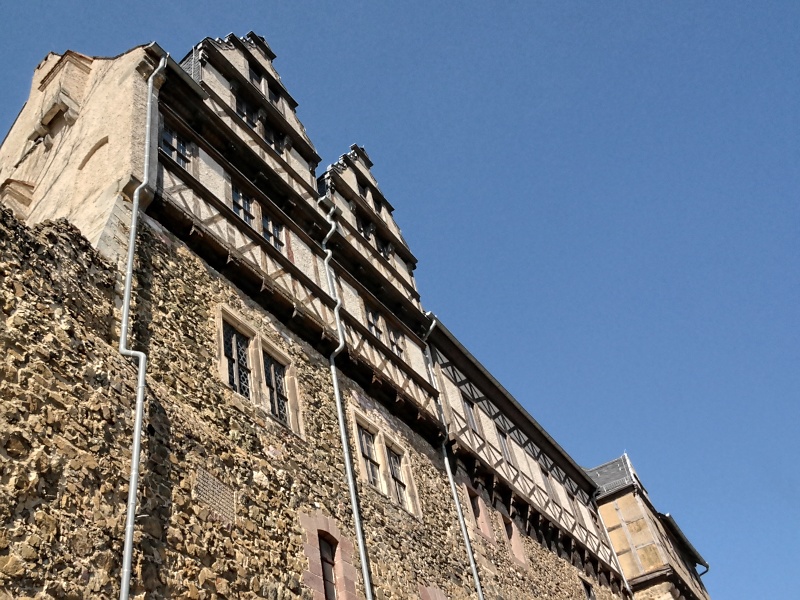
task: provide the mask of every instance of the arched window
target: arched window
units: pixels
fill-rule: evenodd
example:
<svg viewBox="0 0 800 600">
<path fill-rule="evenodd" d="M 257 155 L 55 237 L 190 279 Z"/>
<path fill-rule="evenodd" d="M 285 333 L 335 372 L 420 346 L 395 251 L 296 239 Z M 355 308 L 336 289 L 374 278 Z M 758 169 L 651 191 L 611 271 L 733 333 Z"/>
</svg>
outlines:
<svg viewBox="0 0 800 600">
<path fill-rule="evenodd" d="M 324 593 L 324 600 L 336 600 L 337 596 L 336 588 L 335 561 L 337 542 L 328 534 L 324 532 L 319 532 L 318 537 L 320 552 Z"/>
</svg>

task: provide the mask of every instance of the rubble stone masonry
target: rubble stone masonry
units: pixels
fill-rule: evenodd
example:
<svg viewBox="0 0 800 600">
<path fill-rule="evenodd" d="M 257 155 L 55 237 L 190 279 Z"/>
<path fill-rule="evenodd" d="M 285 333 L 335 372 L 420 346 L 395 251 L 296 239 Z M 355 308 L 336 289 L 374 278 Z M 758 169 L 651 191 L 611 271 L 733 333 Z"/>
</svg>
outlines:
<svg viewBox="0 0 800 600">
<path fill-rule="evenodd" d="M 327 360 L 153 221 L 146 218 L 140 234 L 133 299 L 133 347 L 149 354 L 145 417 L 132 594 L 141 598 L 268 598 L 272 600 L 320 598 L 321 588 L 314 571 L 319 559 L 318 530 L 338 538 L 337 592 L 340 598 L 364 597 Z M 116 267 L 104 261 L 74 227 L 61 220 L 28 228 L 0 208 L 0 575 L 0 598 L 117 598 L 130 460 L 136 367 L 117 353 L 121 278 Z M 348 403 L 353 456 L 360 456 L 352 435 L 356 416 L 369 420 L 405 457 L 411 506 L 406 510 L 361 479 L 360 496 L 376 597 L 380 600 L 407 598 L 476 598 L 462 538 L 439 451 L 350 380 L 341 377 L 343 394 Z M 513 555 L 499 513 L 491 510 L 495 542 L 473 532 L 487 598 L 541 598 L 586 600 L 585 580 L 599 599 L 621 598 L 521 532 L 524 561 Z M 235 393 L 220 374 L 220 313 L 222 306 L 290 360 L 299 411 L 292 431 L 257 403 Z M 465 513 L 469 511 L 469 498 L 461 498 Z"/>
</svg>

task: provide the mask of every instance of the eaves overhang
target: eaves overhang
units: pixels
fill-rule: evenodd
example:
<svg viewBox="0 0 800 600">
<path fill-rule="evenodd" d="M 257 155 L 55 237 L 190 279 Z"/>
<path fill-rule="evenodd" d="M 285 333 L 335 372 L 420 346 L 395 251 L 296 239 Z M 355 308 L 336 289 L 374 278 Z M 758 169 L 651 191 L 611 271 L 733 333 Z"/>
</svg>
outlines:
<svg viewBox="0 0 800 600">
<path fill-rule="evenodd" d="M 377 183 L 373 186 L 375 194 L 385 206 L 389 213 L 393 213 L 395 209 L 391 202 L 388 200 L 378 186 Z M 373 164 L 364 150 L 356 144 L 352 144 L 351 147 L 351 151 L 354 151 L 362 159 L 370 170 Z M 346 162 L 354 169 L 358 169 L 357 163 L 348 153 L 341 156 L 340 159 Z"/>
<path fill-rule="evenodd" d="M 383 219 L 373 220 L 382 237 L 394 244 L 396 254 L 401 256 L 404 261 L 412 263 L 416 267 L 418 261 L 416 257 L 404 241 L 388 226 Z M 366 214 L 370 214 L 370 208 L 365 200 L 353 191 L 337 170 L 329 168 L 326 172 L 335 184 L 340 183 L 342 184 L 336 188 L 342 196 L 351 201 L 361 208 Z M 347 193 L 342 192 L 343 189 L 348 189 Z M 318 181 L 322 180 L 321 176 Z"/>
<path fill-rule="evenodd" d="M 690 557 L 694 562 L 708 569 L 709 565 L 703 558 L 681 530 L 674 518 L 668 513 L 656 513 L 659 519 L 672 534 L 681 544 L 687 552 Z"/>
<path fill-rule="evenodd" d="M 155 42 L 152 42 L 145 47 L 145 51 L 157 58 L 167 57 L 167 68 L 169 72 L 179 77 L 191 90 L 197 94 L 200 99 L 204 100 L 208 98 L 208 94 L 202 88 L 169 54 Z"/>
<path fill-rule="evenodd" d="M 532 440 L 544 447 L 548 455 L 552 459 L 589 494 L 593 494 L 596 488 L 596 484 L 572 458 L 482 364 L 470 353 L 444 324 L 440 320 L 430 335 L 430 342 L 437 347 L 458 366 L 489 399 L 496 403 L 499 409 Z"/>
<path fill-rule="evenodd" d="M 250 81 L 232 65 L 219 49 L 215 41 L 207 38 L 204 42 L 209 58 L 213 57 L 215 67 L 219 69 L 222 74 L 235 79 L 240 86 L 245 86 L 253 90 L 253 94 L 257 91 Z M 317 153 L 313 144 L 305 132 L 299 134 L 288 122 L 284 133 L 291 137 L 293 144 L 308 161 L 319 165 L 321 158 Z M 264 106 L 277 119 L 286 121 L 285 116 L 264 98 Z"/>
<path fill-rule="evenodd" d="M 288 102 L 293 109 L 298 107 L 298 103 L 284 85 L 280 78 L 273 77 L 271 73 L 267 73 L 269 80 L 280 89 L 281 94 Z M 238 48 L 249 58 L 255 61 L 256 60 L 252 53 L 245 43 L 238 37 L 231 34 L 228 38 L 233 45 Z M 274 60 L 276 56 L 271 51 L 267 56 L 271 56 L 270 60 Z M 257 38 L 257 36 L 251 32 L 248 36 L 251 34 Z M 252 41 L 253 38 L 247 37 Z"/>
</svg>

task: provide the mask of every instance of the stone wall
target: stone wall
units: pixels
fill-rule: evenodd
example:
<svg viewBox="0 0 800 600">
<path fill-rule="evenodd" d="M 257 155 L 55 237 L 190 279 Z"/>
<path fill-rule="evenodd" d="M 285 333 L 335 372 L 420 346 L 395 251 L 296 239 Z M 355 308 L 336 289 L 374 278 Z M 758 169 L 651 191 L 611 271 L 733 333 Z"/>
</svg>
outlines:
<svg viewBox="0 0 800 600">
<path fill-rule="evenodd" d="M 314 523 L 331 523 L 348 558 L 339 597 L 364 597 L 327 360 L 151 220 L 145 219 L 139 241 L 133 309 L 133 346 L 149 354 L 145 421 L 132 594 L 144 598 L 319 598 L 314 589 Z M 0 598 L 117 598 L 129 468 L 135 366 L 118 355 L 119 273 L 101 259 L 73 227 L 61 221 L 29 230 L 4 210 L 0 217 L 0 399 Z M 356 412 L 385 433 L 406 457 L 415 502 L 409 512 L 361 480 L 360 496 L 377 599 L 476 597 L 441 457 L 431 445 L 346 377 L 342 377 L 343 396 L 348 400 L 351 441 Z M 220 375 L 219 312 L 223 305 L 292 361 L 303 427 L 289 430 L 254 403 L 232 391 Z M 583 599 L 587 596 L 576 567 L 524 536 L 525 562 L 515 561 L 503 540 L 499 515 L 492 512 L 496 543 L 481 544 L 481 567 L 489 597 Z M 612 598 L 611 589 L 595 584 L 596 598 Z"/>
</svg>

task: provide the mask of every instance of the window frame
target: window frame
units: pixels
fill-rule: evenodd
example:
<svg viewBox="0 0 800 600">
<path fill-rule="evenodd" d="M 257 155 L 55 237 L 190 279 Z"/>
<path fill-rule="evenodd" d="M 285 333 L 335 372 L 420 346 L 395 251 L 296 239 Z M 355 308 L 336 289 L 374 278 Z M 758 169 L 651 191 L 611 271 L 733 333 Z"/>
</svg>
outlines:
<svg viewBox="0 0 800 600">
<path fill-rule="evenodd" d="M 405 359 L 405 337 L 401 331 L 387 325 L 388 343 L 390 349 L 398 358 Z"/>
<path fill-rule="evenodd" d="M 596 594 L 595 596 L 593 585 L 582 578 L 581 580 L 587 600 L 596 600 Z"/>
<path fill-rule="evenodd" d="M 391 242 L 387 241 L 378 235 L 376 233 L 375 238 L 375 242 L 376 248 L 381 257 L 388 261 L 390 260 L 393 252 L 393 246 Z"/>
<path fill-rule="evenodd" d="M 261 355 L 262 359 L 264 386 L 267 398 L 266 403 L 272 416 L 288 427 L 290 426 L 289 411 L 289 401 L 287 393 L 286 378 L 286 366 L 277 360 L 269 353 L 262 349 Z"/>
<path fill-rule="evenodd" d="M 318 543 L 320 551 L 320 563 L 322 575 L 323 591 L 324 600 L 337 600 L 336 561 L 336 554 L 338 543 L 331 535 L 323 531 L 318 531 Z M 330 551 L 330 556 L 326 556 L 326 549 Z"/>
<path fill-rule="evenodd" d="M 304 533 L 303 553 L 308 559 L 307 568 L 301 575 L 302 584 L 315 600 L 325 600 L 324 583 L 325 576 L 322 564 L 322 549 L 319 539 L 324 539 L 334 552 L 333 559 L 336 599 L 355 600 L 359 573 L 354 564 L 355 560 L 353 555 L 354 545 L 350 539 L 342 533 L 335 519 L 317 510 L 310 512 L 302 511 L 298 514 L 300 526 Z"/>
<path fill-rule="evenodd" d="M 222 331 L 222 355 L 224 359 L 227 384 L 234 392 L 251 400 L 253 389 L 253 374 L 251 350 L 253 336 L 242 332 L 240 328 L 223 318 Z M 246 382 L 242 385 L 242 369 L 245 369 Z M 246 393 L 241 389 L 246 386 Z M 230 340 L 230 356 L 228 353 Z M 239 345 L 243 340 L 243 348 Z M 245 363 L 243 368 L 241 362 Z"/>
<path fill-rule="evenodd" d="M 359 214 L 356 215 L 357 227 L 358 230 L 367 241 L 371 241 L 373 233 L 375 232 L 376 227 L 374 222 L 370 219 Z"/>
<path fill-rule="evenodd" d="M 233 180 L 231 183 L 231 208 L 235 215 L 247 225 L 252 228 L 255 221 L 255 216 L 254 206 L 258 204 L 252 196 L 244 192 Z"/>
<path fill-rule="evenodd" d="M 389 487 L 394 499 L 401 508 L 409 511 L 408 504 L 409 500 L 408 493 L 408 486 L 404 479 L 403 470 L 404 455 L 388 445 L 386 445 Z M 396 465 L 393 459 L 396 459 Z"/>
<path fill-rule="evenodd" d="M 248 61 L 248 76 L 250 83 L 263 93 L 263 77 L 259 69 L 254 66 L 252 62 Z"/>
<path fill-rule="evenodd" d="M 492 520 L 492 514 L 489 508 L 489 504 L 484 498 L 480 487 L 473 482 L 464 481 L 462 485 L 469 505 L 469 513 L 471 517 L 471 523 L 476 530 L 489 542 L 493 544 L 496 542 Z"/>
<path fill-rule="evenodd" d="M 188 171 L 192 161 L 191 143 L 174 128 L 164 123 L 161 128 L 161 135 L 159 141 L 159 147 L 183 169 Z"/>
<path fill-rule="evenodd" d="M 218 336 L 218 369 L 220 378 L 232 392 L 248 399 L 249 405 L 258 410 L 258 414 L 293 432 L 304 439 L 304 426 L 297 384 L 296 366 L 288 355 L 253 326 L 236 311 L 225 305 L 220 305 L 217 311 L 216 319 Z M 242 394 L 229 383 L 229 369 L 227 361 L 224 330 L 226 326 L 230 327 L 240 335 L 248 339 L 247 353 L 249 373 L 249 395 Z M 273 402 L 271 392 L 275 385 L 267 381 L 266 358 L 283 371 L 282 399 L 285 400 L 285 420 L 278 410 L 273 410 Z M 269 372 L 274 382 L 275 368 Z"/>
<path fill-rule="evenodd" d="M 366 315 L 366 322 L 368 330 L 381 342 L 385 342 L 383 335 L 385 326 L 386 326 L 384 317 L 379 309 L 370 304 L 365 302 L 364 306 Z"/>
<path fill-rule="evenodd" d="M 277 250 L 282 254 L 285 254 L 285 226 L 281 221 L 262 209 L 261 214 L 261 236 Z"/>
<path fill-rule="evenodd" d="M 279 90 L 278 90 L 272 85 L 267 82 L 267 98 L 273 105 L 278 106 L 280 102 L 282 95 Z"/>
<path fill-rule="evenodd" d="M 517 472 L 518 466 L 516 458 L 514 455 L 513 449 L 510 445 L 510 437 L 507 431 L 495 420 L 495 427 L 501 454 L 508 465 Z"/>
<path fill-rule="evenodd" d="M 257 129 L 258 119 L 258 112 L 253 103 L 245 99 L 241 93 L 235 93 L 235 105 L 234 109 L 236 114 L 253 130 Z"/>
<path fill-rule="evenodd" d="M 469 428 L 474 434 L 483 439 L 484 438 L 483 429 L 480 420 L 480 415 L 475 412 L 478 407 L 477 402 L 470 398 L 460 389 L 460 393 L 462 400 L 462 405 L 465 415 L 465 419 Z"/>
<path fill-rule="evenodd" d="M 421 514 L 419 500 L 414 482 L 413 474 L 408 458 L 409 454 L 405 447 L 387 434 L 382 427 L 377 427 L 363 412 L 351 406 L 352 425 L 357 439 L 358 461 L 362 480 L 396 506 L 412 516 L 419 518 Z M 372 436 L 375 460 L 370 462 L 362 445 L 362 430 Z M 370 478 L 370 467 L 374 467 L 378 483 L 373 483 Z M 397 458 L 397 464 L 392 467 L 392 454 Z M 403 490 L 397 489 L 398 484 Z"/>
<path fill-rule="evenodd" d="M 376 449 L 377 444 L 376 439 L 376 433 L 372 431 L 361 423 L 357 423 L 356 427 L 359 449 L 362 463 L 363 463 L 367 481 L 371 486 L 383 492 L 381 484 L 381 466 Z"/>
</svg>

